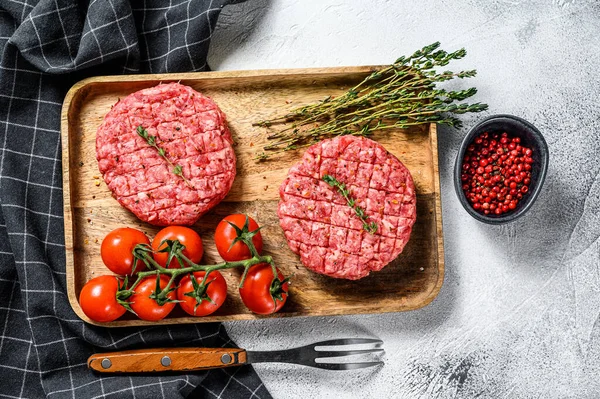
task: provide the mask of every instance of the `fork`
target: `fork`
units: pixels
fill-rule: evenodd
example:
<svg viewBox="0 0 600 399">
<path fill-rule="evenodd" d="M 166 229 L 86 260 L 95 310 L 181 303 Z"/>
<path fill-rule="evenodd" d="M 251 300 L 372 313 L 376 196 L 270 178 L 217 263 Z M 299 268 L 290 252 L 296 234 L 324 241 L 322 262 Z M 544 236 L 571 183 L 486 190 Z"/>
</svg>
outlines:
<svg viewBox="0 0 600 399">
<path fill-rule="evenodd" d="M 88 366 L 93 370 L 106 373 L 125 373 L 179 371 L 192 371 L 243 365 L 253 363 L 274 362 L 289 363 L 320 368 L 330 370 L 350 370 L 382 365 L 384 361 L 344 362 L 330 362 L 333 358 L 372 353 L 383 353 L 382 341 L 378 339 L 364 338 L 346 338 L 323 341 L 296 348 L 274 351 L 248 351 L 237 348 L 168 348 L 144 349 L 98 354 L 91 355 L 88 359 Z M 364 345 L 369 344 L 370 348 L 360 349 L 342 350 L 349 345 Z M 321 347 L 332 347 L 322 351 Z"/>
</svg>

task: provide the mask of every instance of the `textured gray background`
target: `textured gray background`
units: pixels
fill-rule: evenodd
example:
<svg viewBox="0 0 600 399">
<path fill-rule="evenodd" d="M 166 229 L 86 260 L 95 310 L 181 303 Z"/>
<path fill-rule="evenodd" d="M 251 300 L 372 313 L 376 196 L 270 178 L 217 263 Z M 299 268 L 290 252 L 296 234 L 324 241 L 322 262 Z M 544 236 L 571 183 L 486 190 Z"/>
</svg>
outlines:
<svg viewBox="0 0 600 399">
<path fill-rule="evenodd" d="M 468 56 L 453 68 L 477 68 L 479 76 L 463 84 L 473 84 L 480 90 L 475 100 L 489 103 L 491 113 L 512 113 L 531 121 L 544 133 L 550 148 L 551 162 L 544 190 L 527 216 L 507 226 L 496 227 L 477 223 L 462 209 L 455 195 L 450 175 L 461 138 L 477 118 L 465 118 L 464 130 L 441 129 L 439 146 L 447 277 L 438 298 L 425 309 L 406 313 L 332 318 L 301 318 L 228 323 L 227 330 L 242 347 L 258 349 L 286 347 L 332 337 L 375 335 L 385 340 L 385 366 L 379 369 L 337 373 L 285 365 L 259 365 L 255 367 L 275 397 L 322 397 L 328 394 L 359 398 L 375 395 L 398 397 L 600 398 L 600 276 L 599 265 L 600 205 L 598 100 L 600 96 L 600 4 L 595 0 L 513 0 L 395 1 L 251 0 L 244 4 L 228 7 L 219 22 L 209 57 L 211 68 L 222 70 L 383 64 L 439 39 L 447 51 L 467 47 Z"/>
</svg>

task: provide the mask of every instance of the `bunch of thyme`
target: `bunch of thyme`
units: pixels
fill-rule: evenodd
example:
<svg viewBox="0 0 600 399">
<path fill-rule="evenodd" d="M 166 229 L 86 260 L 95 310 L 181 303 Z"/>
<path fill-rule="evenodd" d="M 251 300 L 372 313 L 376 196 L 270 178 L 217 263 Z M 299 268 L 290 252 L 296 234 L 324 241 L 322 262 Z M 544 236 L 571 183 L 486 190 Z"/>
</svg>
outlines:
<svg viewBox="0 0 600 399">
<path fill-rule="evenodd" d="M 450 91 L 437 87 L 438 83 L 450 81 L 455 78 L 468 78 L 476 75 L 475 69 L 457 72 L 438 70 L 453 61 L 463 58 L 466 54 L 466 49 L 461 49 L 450 53 L 439 49 L 440 43 L 436 42 L 417 51 L 409 57 L 402 56 L 391 65 L 382 68 L 372 73 L 361 82 L 337 98 L 328 97 L 319 102 L 297 108 L 280 117 L 255 123 L 256 126 L 270 127 L 275 124 L 292 123 L 288 126 L 266 137 L 273 142 L 264 147 L 264 151 L 257 155 L 257 159 L 264 160 L 275 154 L 311 145 L 323 139 L 347 134 L 368 136 L 375 130 L 405 128 L 418 124 L 436 123 L 459 127 L 461 121 L 454 115 L 487 110 L 487 105 L 479 103 L 459 103 L 476 94 L 477 90 L 473 88 L 456 91 Z"/>
</svg>

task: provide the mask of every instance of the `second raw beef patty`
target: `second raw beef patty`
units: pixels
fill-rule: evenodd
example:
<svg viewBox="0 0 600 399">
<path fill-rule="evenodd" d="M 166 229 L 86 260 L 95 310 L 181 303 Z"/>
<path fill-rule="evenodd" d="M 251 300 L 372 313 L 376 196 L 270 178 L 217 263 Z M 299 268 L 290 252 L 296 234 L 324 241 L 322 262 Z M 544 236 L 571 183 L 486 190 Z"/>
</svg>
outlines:
<svg viewBox="0 0 600 399">
<path fill-rule="evenodd" d="M 236 160 L 232 145 L 232 139 L 224 114 L 212 100 L 187 86 L 176 83 L 169 83 L 138 91 L 122 99 L 109 111 L 97 132 L 96 141 L 96 152 L 99 168 L 108 187 L 120 204 L 130 210 L 140 219 L 155 225 L 192 225 L 203 214 L 218 203 L 227 195 L 234 181 L 236 170 Z M 164 149 L 166 157 L 175 165 L 181 166 L 183 175 L 189 181 L 173 173 L 173 169 L 145 139 L 139 136 L 136 130 L 139 126 L 145 128 L 148 134 L 155 137 L 159 147 Z"/>
<path fill-rule="evenodd" d="M 394 156 L 378 143 L 363 137 L 344 136 L 326 140 L 312 146 L 306 151 L 301 161 L 290 168 L 288 175 L 280 187 L 280 201 L 278 211 L 280 223 L 292 251 L 300 255 L 302 263 L 313 271 L 333 277 L 355 280 L 366 276 L 372 271 L 380 270 L 399 255 L 408 241 L 416 218 L 416 198 L 413 180 L 407 168 Z M 345 184 L 356 204 L 365 210 L 368 220 L 377 224 L 376 232 L 371 234 L 363 230 L 363 224 L 337 189 L 330 186 L 321 178 L 327 174 Z"/>
</svg>

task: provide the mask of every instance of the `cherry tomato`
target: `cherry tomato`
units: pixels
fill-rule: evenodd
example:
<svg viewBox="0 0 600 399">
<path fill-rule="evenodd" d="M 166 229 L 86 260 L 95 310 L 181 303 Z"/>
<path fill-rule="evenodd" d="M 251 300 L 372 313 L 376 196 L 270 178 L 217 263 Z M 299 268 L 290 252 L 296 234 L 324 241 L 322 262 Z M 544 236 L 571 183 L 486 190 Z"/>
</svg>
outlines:
<svg viewBox="0 0 600 399">
<path fill-rule="evenodd" d="M 150 244 L 148 237 L 142 232 L 136 229 L 127 227 L 123 228 L 118 228 L 110 232 L 103 240 L 101 246 L 101 257 L 105 265 L 114 273 L 120 275 L 129 275 L 133 274 L 132 268 L 134 259 L 132 253 L 133 248 L 138 244 Z M 135 269 L 136 273 L 144 270 L 145 266 L 143 262 L 138 259 Z"/>
<path fill-rule="evenodd" d="M 195 231 L 187 227 L 179 226 L 169 226 L 159 231 L 152 242 L 152 247 L 155 251 L 166 248 L 168 244 L 164 243 L 161 247 L 161 243 L 164 240 L 178 240 L 185 248 L 182 254 L 195 263 L 199 263 L 203 255 L 203 246 L 201 238 Z M 154 260 L 162 266 L 165 267 L 168 257 L 168 253 L 164 252 L 165 253 L 157 253 L 153 254 Z M 177 259 L 173 258 L 167 268 L 179 268 L 181 267 Z"/>
<path fill-rule="evenodd" d="M 117 298 L 117 291 L 122 281 L 115 276 L 103 275 L 88 281 L 81 290 L 79 298 L 80 305 L 84 313 L 91 319 L 97 322 L 108 322 L 116 320 L 123 315 L 126 311 L 125 307 L 118 303 Z"/>
<path fill-rule="evenodd" d="M 135 292 L 130 301 L 130 305 L 133 311 L 137 314 L 140 319 L 148 321 L 156 321 L 161 320 L 171 312 L 175 306 L 176 302 L 170 302 L 164 303 L 161 307 L 155 300 L 149 297 L 156 291 L 156 276 L 147 276 L 135 287 Z M 170 278 L 165 275 L 160 275 L 160 290 L 164 289 L 168 284 Z M 176 300 L 176 291 L 171 291 L 167 296 L 170 300 Z"/>
<path fill-rule="evenodd" d="M 194 292 L 194 286 L 189 274 L 184 276 L 181 280 L 177 292 L 177 299 L 181 301 L 180 304 L 184 311 L 193 316 L 204 316 L 209 315 L 216 311 L 223 303 L 227 296 L 227 285 L 225 280 L 219 271 L 211 271 L 208 277 L 207 285 L 204 292 L 199 293 L 201 298 L 204 298 L 198 306 L 196 298 L 185 294 Z M 204 270 L 193 273 L 199 286 L 205 274 Z"/>
<path fill-rule="evenodd" d="M 281 309 L 287 299 L 289 282 L 284 278 L 281 272 L 277 268 L 278 279 L 274 280 L 271 264 L 261 263 L 251 267 L 248 272 L 242 287 L 239 290 L 241 299 L 248 309 L 257 314 L 271 314 Z"/>
<path fill-rule="evenodd" d="M 240 237 L 249 240 L 251 239 L 258 253 L 261 254 L 263 245 L 262 234 L 258 231 L 259 227 L 255 220 L 243 214 L 233 214 L 226 217 L 217 225 L 215 233 L 215 243 L 218 251 L 222 258 L 227 261 L 237 261 L 251 258 L 252 254 L 246 243 L 237 237 Z M 237 229 L 231 225 L 235 225 Z M 245 223 L 248 219 L 248 224 Z"/>
</svg>

